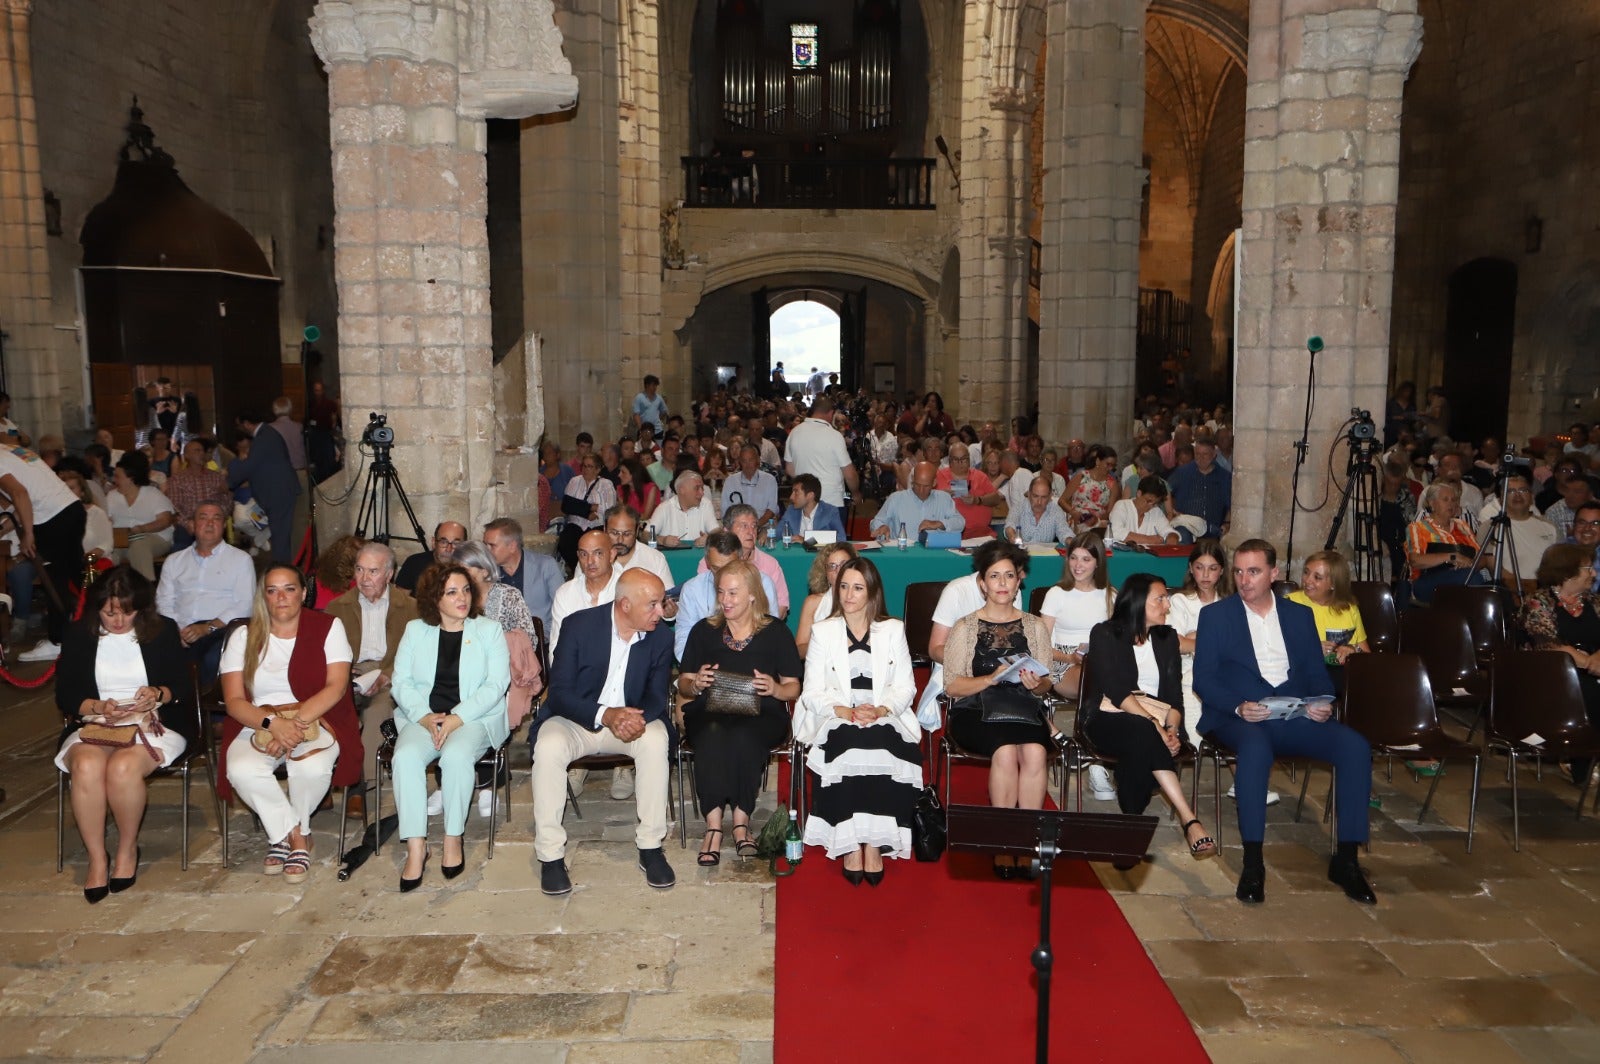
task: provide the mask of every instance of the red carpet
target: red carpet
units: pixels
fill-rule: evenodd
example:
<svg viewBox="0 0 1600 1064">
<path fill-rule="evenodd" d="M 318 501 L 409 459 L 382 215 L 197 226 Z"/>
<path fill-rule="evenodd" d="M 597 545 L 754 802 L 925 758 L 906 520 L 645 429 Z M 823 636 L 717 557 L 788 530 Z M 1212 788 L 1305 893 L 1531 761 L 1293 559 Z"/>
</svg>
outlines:
<svg viewBox="0 0 1600 1064">
<path fill-rule="evenodd" d="M 1029 956 L 1038 939 L 1038 886 L 995 879 L 986 858 L 948 852 L 936 865 L 892 860 L 879 888 L 849 886 L 836 865 L 812 847 L 795 875 L 779 880 L 776 958 L 775 1064 L 813 1064 L 824 1061 L 1030 1061 L 1034 1059 L 1035 983 Z M 1053 893 L 1051 1059 L 1085 1062 L 1136 1059 L 1175 1063 L 1208 1059 L 1186 1018 L 1112 899 L 1086 864 L 1070 863 L 1057 870 Z M 953 801 L 984 801 L 984 769 L 955 770 Z"/>
</svg>

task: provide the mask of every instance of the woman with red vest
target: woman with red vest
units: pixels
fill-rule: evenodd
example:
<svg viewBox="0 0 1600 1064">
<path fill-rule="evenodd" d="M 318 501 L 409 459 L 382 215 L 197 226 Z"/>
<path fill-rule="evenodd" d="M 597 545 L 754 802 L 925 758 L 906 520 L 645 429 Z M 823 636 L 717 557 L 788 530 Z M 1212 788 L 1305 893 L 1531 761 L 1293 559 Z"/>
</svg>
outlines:
<svg viewBox="0 0 1600 1064">
<path fill-rule="evenodd" d="M 303 607 L 305 586 L 298 569 L 276 564 L 259 581 L 250 622 L 232 634 L 222 654 L 220 672 L 227 713 L 220 744 L 225 781 L 258 816 L 270 843 L 263 870 L 268 875 L 282 874 L 288 882 L 301 883 L 309 872 L 311 850 L 310 817 L 331 784 L 346 786 L 359 782 L 363 756 L 361 735 L 349 689 L 351 650 L 343 628 L 327 615 Z M 273 774 L 280 765 L 287 765 L 287 797 Z"/>
</svg>

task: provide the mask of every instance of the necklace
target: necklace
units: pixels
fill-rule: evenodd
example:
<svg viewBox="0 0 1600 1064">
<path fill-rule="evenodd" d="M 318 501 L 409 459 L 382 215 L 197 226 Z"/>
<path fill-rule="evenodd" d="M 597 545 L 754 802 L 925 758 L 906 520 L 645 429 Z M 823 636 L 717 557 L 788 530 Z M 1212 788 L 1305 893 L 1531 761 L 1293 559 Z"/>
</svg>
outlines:
<svg viewBox="0 0 1600 1064">
<path fill-rule="evenodd" d="M 1558 590 L 1556 594 L 1557 601 L 1568 614 L 1576 618 L 1582 614 L 1584 604 L 1581 592 L 1575 598 L 1570 600 L 1567 596 Z"/>
<path fill-rule="evenodd" d="M 723 643 L 731 650 L 738 652 L 743 651 L 754 638 L 754 632 L 742 639 L 734 638 L 729 627 L 724 624 L 723 629 Z"/>
</svg>

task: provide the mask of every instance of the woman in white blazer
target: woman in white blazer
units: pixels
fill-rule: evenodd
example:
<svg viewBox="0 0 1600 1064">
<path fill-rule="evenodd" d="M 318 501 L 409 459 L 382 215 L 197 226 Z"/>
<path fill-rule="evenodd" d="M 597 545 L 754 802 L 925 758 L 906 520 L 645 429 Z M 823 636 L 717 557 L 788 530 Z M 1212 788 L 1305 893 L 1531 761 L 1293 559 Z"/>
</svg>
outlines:
<svg viewBox="0 0 1600 1064">
<path fill-rule="evenodd" d="M 427 858 L 426 768 L 436 759 L 440 762 L 440 789 L 444 801 L 445 835 L 441 870 L 448 879 L 459 875 L 464 866 L 462 839 L 474 785 L 476 763 L 485 751 L 504 742 L 510 732 L 505 700 L 510 681 L 510 656 L 499 622 L 481 616 L 481 605 L 468 572 L 457 563 L 430 567 L 418 581 L 415 597 L 420 619 L 409 622 L 396 655 L 392 687 L 399 730 L 392 761 L 399 834 L 408 847 L 400 885 L 403 893 L 420 885 Z"/>
<path fill-rule="evenodd" d="M 813 626 L 806 662 L 804 685 L 794 721 L 794 737 L 809 748 L 805 764 L 820 780 L 814 806 L 806 825 L 804 842 L 825 847 L 830 858 L 841 859 L 842 874 L 853 885 L 882 882 L 884 856 L 909 857 L 912 813 L 922 785 L 919 725 L 912 705 L 915 692 L 910 653 L 902 622 L 887 617 L 881 579 L 871 560 L 856 557 L 838 571 L 833 614 Z"/>
</svg>

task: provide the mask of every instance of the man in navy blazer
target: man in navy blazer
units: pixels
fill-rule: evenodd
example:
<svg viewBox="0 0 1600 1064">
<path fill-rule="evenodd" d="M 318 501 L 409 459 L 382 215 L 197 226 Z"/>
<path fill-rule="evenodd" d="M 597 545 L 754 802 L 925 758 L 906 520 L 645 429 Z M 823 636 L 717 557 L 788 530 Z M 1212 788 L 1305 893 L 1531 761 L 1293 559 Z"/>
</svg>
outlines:
<svg viewBox="0 0 1600 1064">
<path fill-rule="evenodd" d="M 1334 689 L 1323 660 L 1320 639 L 1310 608 L 1277 598 L 1271 586 L 1280 577 L 1273 545 L 1254 538 L 1239 545 L 1233 563 L 1237 594 L 1202 608 L 1196 636 L 1193 686 L 1203 705 L 1197 731 L 1237 753 L 1235 787 L 1244 859 L 1236 896 L 1247 904 L 1264 901 L 1263 841 L 1268 777 L 1276 757 L 1306 757 L 1331 763 L 1336 774 L 1337 851 L 1329 866 L 1329 878 L 1355 900 L 1370 904 L 1376 900 L 1357 862 L 1357 848 L 1368 839 L 1371 772 L 1371 747 L 1358 733 L 1331 719 Z M 1285 696 L 1315 700 L 1300 717 L 1271 721 L 1261 698 Z"/>
<path fill-rule="evenodd" d="M 598 753 L 631 756 L 636 770 L 637 845 L 640 866 L 650 887 L 672 887 L 676 878 L 664 856 L 661 845 L 667 831 L 668 758 L 670 742 L 669 692 L 674 639 L 660 623 L 666 590 L 658 577 L 642 569 L 631 569 L 618 578 L 614 601 L 574 613 L 565 620 L 550 672 L 548 696 L 534 724 L 532 785 L 535 810 L 535 850 L 541 866 L 541 890 L 548 895 L 566 895 L 572 887 L 564 862 L 566 835 L 562 822 L 566 801 L 567 769 L 573 760 Z"/>
<path fill-rule="evenodd" d="M 848 538 L 839 508 L 820 500 L 821 485 L 817 477 L 811 474 L 800 474 L 794 478 L 789 499 L 790 505 L 778 521 L 778 534 L 802 538 L 811 531 L 834 531 L 837 542 L 845 542 Z"/>
<path fill-rule="evenodd" d="M 245 482 L 250 484 L 253 497 L 267 514 L 272 560 L 286 564 L 292 561 L 297 544 L 292 540 L 296 499 L 302 489 L 283 437 L 253 412 L 236 417 L 241 433 L 251 437 L 250 454 L 230 462 L 226 473 L 229 487 L 235 489 Z"/>
</svg>

